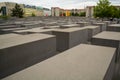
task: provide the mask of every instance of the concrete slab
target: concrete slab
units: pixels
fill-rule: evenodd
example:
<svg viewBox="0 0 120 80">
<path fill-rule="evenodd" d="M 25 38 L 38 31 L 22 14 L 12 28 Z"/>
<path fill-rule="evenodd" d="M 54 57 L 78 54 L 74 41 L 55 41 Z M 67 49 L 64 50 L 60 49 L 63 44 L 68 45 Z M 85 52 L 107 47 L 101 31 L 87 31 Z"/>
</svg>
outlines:
<svg viewBox="0 0 120 80">
<path fill-rule="evenodd" d="M 1 39 L 0 44 L 0 78 L 4 77 L 11 74 L 21 70 L 32 65 L 41 61 L 51 56 L 55 55 L 56 49 L 56 40 L 55 36 L 51 35 L 41 34 L 29 34 L 31 35 L 18 36 L 10 37 L 6 39 L 5 37 L 5 39 Z"/>
<path fill-rule="evenodd" d="M 120 32 L 120 24 L 112 24 L 107 27 L 107 31 L 113 31 Z"/>
<path fill-rule="evenodd" d="M 102 32 L 92 37 L 92 44 L 106 46 L 113 47 L 117 48 L 117 58 L 115 59 L 119 59 L 120 52 L 119 54 L 120 48 L 119 49 L 120 43 L 120 33 L 118 32 L 117 32 L 106 31 Z"/>
<path fill-rule="evenodd" d="M 77 24 L 70 24 L 66 25 L 61 25 L 60 28 L 68 28 L 75 27 L 79 27 L 79 25 Z"/>
<path fill-rule="evenodd" d="M 80 25 L 80 27 L 89 26 L 91 24 L 88 22 L 78 22 L 76 23 Z"/>
<path fill-rule="evenodd" d="M 82 44 L 78 46 L 77 46 L 62 53 L 46 60 L 33 66 L 21 71 L 7 77 L 2 79 L 3 80 L 111 80 L 113 74 L 114 64 L 114 58 L 115 48 L 106 47 L 91 45 Z"/>
<path fill-rule="evenodd" d="M 106 23 L 93 23 L 92 25 L 100 26 L 101 32 L 104 31 L 106 31 L 106 26 L 107 28 Z"/>
<path fill-rule="evenodd" d="M 57 49 L 59 51 L 63 51 L 68 49 L 81 43 L 87 43 L 88 36 L 88 32 L 87 29 L 81 28 L 68 28 L 66 29 L 61 29 L 53 30 L 53 35 L 56 35 Z"/>
<path fill-rule="evenodd" d="M 93 36 L 99 33 L 100 33 L 100 26 L 85 26 L 84 28 L 88 29 L 88 41 L 90 41 L 92 37 Z"/>
</svg>

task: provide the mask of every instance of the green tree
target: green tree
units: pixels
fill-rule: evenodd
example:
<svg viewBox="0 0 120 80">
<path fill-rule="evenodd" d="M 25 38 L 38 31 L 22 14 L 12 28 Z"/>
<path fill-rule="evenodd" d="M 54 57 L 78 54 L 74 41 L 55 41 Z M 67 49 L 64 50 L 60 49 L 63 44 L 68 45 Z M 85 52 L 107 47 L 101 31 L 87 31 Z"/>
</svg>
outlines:
<svg viewBox="0 0 120 80">
<path fill-rule="evenodd" d="M 99 3 L 98 1 L 97 5 L 94 9 L 94 17 L 98 17 L 104 19 L 102 18 L 107 18 L 111 16 L 109 9 L 110 11 L 110 4 L 109 0 L 99 0 Z"/>
<path fill-rule="evenodd" d="M 80 12 L 79 16 L 84 17 L 86 16 L 86 12 Z"/>
<path fill-rule="evenodd" d="M 112 19 L 113 18 L 120 18 L 120 8 L 116 8 L 115 6 L 110 6 L 110 11 Z"/>
<path fill-rule="evenodd" d="M 75 15 L 73 11 L 71 14 L 71 16 L 74 16 Z"/>
<path fill-rule="evenodd" d="M 22 8 L 21 9 L 20 5 L 16 4 L 15 7 L 10 11 L 12 11 L 11 16 L 13 17 L 17 17 L 22 18 L 24 14 L 24 12 Z"/>
<path fill-rule="evenodd" d="M 79 14 L 77 12 L 73 15 L 75 16 L 79 16 Z"/>
<path fill-rule="evenodd" d="M 33 17 L 37 16 L 33 13 L 30 15 Z"/>
</svg>

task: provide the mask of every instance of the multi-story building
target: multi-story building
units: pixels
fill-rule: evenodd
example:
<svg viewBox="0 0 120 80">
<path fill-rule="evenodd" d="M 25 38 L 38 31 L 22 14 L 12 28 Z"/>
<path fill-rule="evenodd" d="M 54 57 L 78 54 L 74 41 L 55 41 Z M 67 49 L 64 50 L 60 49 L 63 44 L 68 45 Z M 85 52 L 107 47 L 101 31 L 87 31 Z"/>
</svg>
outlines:
<svg viewBox="0 0 120 80">
<path fill-rule="evenodd" d="M 22 8 L 24 12 L 24 16 L 32 16 L 33 13 L 35 16 L 50 16 L 51 14 L 51 10 L 47 8 L 44 8 L 40 6 L 27 5 L 23 4 L 19 4 L 21 8 Z M 11 12 L 11 10 L 15 7 L 16 3 L 10 2 L 1 2 L 0 4 L 0 8 L 1 12 L 0 10 L 0 15 L 11 15 L 12 10 Z"/>
<path fill-rule="evenodd" d="M 0 9 L 2 9 L 1 14 L 2 15 L 10 15 L 11 13 L 11 9 L 13 9 L 15 7 L 16 3 L 10 2 L 1 2 L 0 5 Z M 23 4 L 19 4 L 21 8 L 24 8 L 24 5 Z"/>
<path fill-rule="evenodd" d="M 38 7 L 31 5 L 25 5 L 24 3 L 24 16 L 32 16 L 33 13 L 35 16 L 43 16 L 43 11 L 42 7 Z"/>
<path fill-rule="evenodd" d="M 63 16 L 64 13 L 65 15 L 66 16 L 70 16 L 72 12 L 73 13 L 75 14 L 76 13 L 80 14 L 80 12 L 85 12 L 85 9 L 62 9 L 58 7 L 53 7 L 52 6 L 51 11 L 52 16 Z"/>
</svg>

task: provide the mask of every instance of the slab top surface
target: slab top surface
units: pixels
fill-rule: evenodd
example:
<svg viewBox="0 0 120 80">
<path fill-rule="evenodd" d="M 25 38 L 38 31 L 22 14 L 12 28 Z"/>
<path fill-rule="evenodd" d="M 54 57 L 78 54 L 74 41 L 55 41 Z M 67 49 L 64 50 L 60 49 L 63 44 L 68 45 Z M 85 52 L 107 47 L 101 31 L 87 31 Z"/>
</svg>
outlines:
<svg viewBox="0 0 120 80">
<path fill-rule="evenodd" d="M 103 80 L 103 79 L 111 61 L 115 52 L 115 48 L 107 47 L 97 46 L 84 44 L 80 44 L 82 45 L 77 46 L 66 51 L 53 57 L 46 60 L 37 64 L 26 69 L 9 76 L 1 80 Z"/>
<path fill-rule="evenodd" d="M 81 28 L 77 27 L 79 28 L 75 27 L 74 28 L 70 28 L 60 29 L 56 29 L 52 31 L 63 32 L 72 32 L 81 30 L 85 30 L 87 28 Z"/>
<path fill-rule="evenodd" d="M 43 27 L 39 28 L 36 28 L 24 30 L 14 31 L 15 32 L 19 32 L 17 33 L 22 32 L 41 32 L 50 31 L 55 30 L 53 28 L 49 29 L 43 29 Z M 55 27 L 55 26 L 54 25 L 54 27 Z M 56 25 L 56 27 L 57 27 L 57 26 Z"/>
<path fill-rule="evenodd" d="M 85 26 L 84 28 L 92 29 L 100 27 L 98 26 Z"/>
<path fill-rule="evenodd" d="M 111 27 L 120 27 L 120 24 L 110 24 L 112 25 L 108 25 Z"/>
<path fill-rule="evenodd" d="M 77 24 L 70 24 L 66 25 L 61 25 L 61 27 L 75 27 L 80 25 Z"/>
<path fill-rule="evenodd" d="M 14 46 L 21 45 L 23 44 L 32 42 L 45 39 L 53 37 L 56 37 L 52 35 L 42 34 L 29 34 L 31 35 L 26 35 L 18 36 L 10 37 L 7 39 L 1 39 L 0 42 L 0 49 L 2 49 Z"/>
<path fill-rule="evenodd" d="M 120 32 L 116 32 L 108 31 L 104 31 L 92 37 L 95 38 L 107 39 L 120 41 Z"/>
</svg>

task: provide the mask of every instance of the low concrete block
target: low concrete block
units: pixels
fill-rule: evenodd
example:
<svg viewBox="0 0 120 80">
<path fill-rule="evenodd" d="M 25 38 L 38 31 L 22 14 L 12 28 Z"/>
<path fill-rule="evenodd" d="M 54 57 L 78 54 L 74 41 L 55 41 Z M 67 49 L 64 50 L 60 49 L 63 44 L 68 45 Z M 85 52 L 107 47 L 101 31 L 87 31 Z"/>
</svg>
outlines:
<svg viewBox="0 0 120 80">
<path fill-rule="evenodd" d="M 120 32 L 120 24 L 112 24 L 107 27 L 107 31 L 111 31 Z"/>
<path fill-rule="evenodd" d="M 29 34 L 31 35 L 16 36 L 3 39 L 1 39 L 0 44 L 0 78 L 2 78 L 16 72 L 21 70 L 32 65 L 41 61 L 51 56 L 55 55 L 56 49 L 56 40 L 55 36 L 51 35 L 41 34 Z"/>
<path fill-rule="evenodd" d="M 87 43 L 88 36 L 88 32 L 87 29 L 79 28 L 68 28 L 66 29 L 61 29 L 53 30 L 53 35 L 56 35 L 57 49 L 59 51 L 63 51 L 68 49 L 81 43 Z"/>
<path fill-rule="evenodd" d="M 119 32 L 115 32 L 105 31 L 103 32 L 102 32 L 92 37 L 92 44 L 106 46 L 113 47 L 117 48 L 117 55 L 116 59 L 118 60 L 119 58 L 120 52 L 119 54 L 120 48 L 119 50 L 120 40 L 120 33 Z"/>
<path fill-rule="evenodd" d="M 28 68 L 22 71 L 18 72 L 3 79 L 1 80 L 41 80 L 39 79 L 44 80 L 112 80 L 112 78 L 114 70 L 114 66 L 115 62 L 114 59 L 115 52 L 115 48 L 106 47 L 91 45 L 82 44 L 78 46 L 77 46 L 66 51 L 62 53 L 57 55 L 42 62 Z"/>
</svg>

